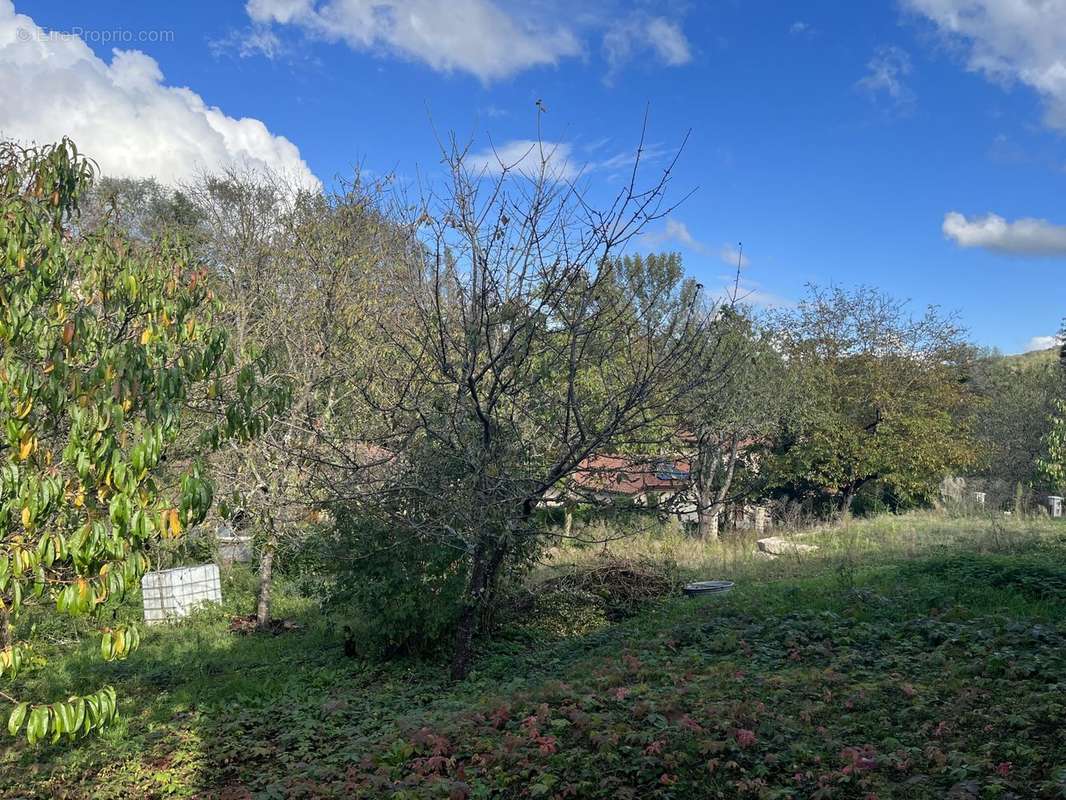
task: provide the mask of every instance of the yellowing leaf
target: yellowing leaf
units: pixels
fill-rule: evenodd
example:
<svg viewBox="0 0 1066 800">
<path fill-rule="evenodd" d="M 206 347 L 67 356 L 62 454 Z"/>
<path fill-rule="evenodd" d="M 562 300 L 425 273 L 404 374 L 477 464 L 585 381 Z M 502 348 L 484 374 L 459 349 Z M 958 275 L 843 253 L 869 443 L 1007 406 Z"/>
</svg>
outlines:
<svg viewBox="0 0 1066 800">
<path fill-rule="evenodd" d="M 25 528 L 29 528 L 31 524 L 32 518 L 31 512 L 28 506 L 22 508 L 21 517 L 22 523 Z"/>
<path fill-rule="evenodd" d="M 179 515 L 177 509 L 172 508 L 165 513 L 167 532 L 171 537 L 176 538 L 182 533 L 182 527 Z"/>
<path fill-rule="evenodd" d="M 31 434 L 26 434 L 22 439 L 19 446 L 19 459 L 25 461 L 32 453 L 36 446 L 36 437 Z"/>
<path fill-rule="evenodd" d="M 151 342 L 152 334 L 150 328 L 146 327 L 142 333 L 140 340 L 141 345 L 147 345 Z"/>
</svg>

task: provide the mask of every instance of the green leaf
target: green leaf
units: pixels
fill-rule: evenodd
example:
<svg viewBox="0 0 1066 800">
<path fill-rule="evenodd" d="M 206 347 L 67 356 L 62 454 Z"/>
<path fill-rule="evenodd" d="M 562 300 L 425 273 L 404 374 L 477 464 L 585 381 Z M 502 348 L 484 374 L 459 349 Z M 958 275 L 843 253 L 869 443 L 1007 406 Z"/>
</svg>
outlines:
<svg viewBox="0 0 1066 800">
<path fill-rule="evenodd" d="M 49 710 L 47 706 L 35 706 L 30 713 L 29 720 L 27 724 L 27 739 L 31 745 L 42 739 L 47 735 L 49 723 Z"/>
<path fill-rule="evenodd" d="M 76 733 L 86 730 L 85 726 L 86 718 L 86 702 L 84 698 L 77 698 L 74 702 L 74 712 L 75 710 L 74 722 L 72 730 Z"/>
<path fill-rule="evenodd" d="M 26 718 L 29 706 L 27 702 L 19 702 L 12 711 L 8 719 L 8 724 L 7 728 L 10 735 L 15 736 L 18 732 Z"/>
</svg>

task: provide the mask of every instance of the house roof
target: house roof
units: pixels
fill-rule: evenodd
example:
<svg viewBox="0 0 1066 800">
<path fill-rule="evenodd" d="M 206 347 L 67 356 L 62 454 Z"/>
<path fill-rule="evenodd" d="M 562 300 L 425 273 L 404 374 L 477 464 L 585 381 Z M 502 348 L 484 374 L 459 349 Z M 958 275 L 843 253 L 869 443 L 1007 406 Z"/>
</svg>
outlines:
<svg viewBox="0 0 1066 800">
<path fill-rule="evenodd" d="M 571 478 L 577 490 L 604 492 L 629 496 L 634 496 L 648 492 L 675 491 L 686 487 L 689 482 L 690 464 L 688 460 L 648 456 L 594 455 L 583 460 Z"/>
</svg>

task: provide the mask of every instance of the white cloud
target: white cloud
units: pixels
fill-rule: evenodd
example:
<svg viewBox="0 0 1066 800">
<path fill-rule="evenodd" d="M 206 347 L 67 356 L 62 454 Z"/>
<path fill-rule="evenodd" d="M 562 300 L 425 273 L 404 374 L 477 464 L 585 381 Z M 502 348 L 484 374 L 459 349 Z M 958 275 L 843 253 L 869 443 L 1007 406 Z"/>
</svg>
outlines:
<svg viewBox="0 0 1066 800">
<path fill-rule="evenodd" d="M 688 41 L 676 22 L 657 17 L 652 19 L 647 25 L 646 31 L 649 43 L 663 63 L 673 66 L 683 65 L 692 60 Z"/>
<path fill-rule="evenodd" d="M 970 248 L 981 248 L 1001 253 L 1031 256 L 1066 256 L 1066 225 L 1056 225 L 1042 219 L 1024 218 L 1011 222 L 996 214 L 970 218 L 953 211 L 945 215 L 942 227 L 943 233 L 961 247 Z"/>
<path fill-rule="evenodd" d="M 1001 84 L 1021 83 L 1038 92 L 1046 103 L 1047 121 L 1050 126 L 1066 132 L 1066 0 L 903 0 L 906 7 L 933 22 L 940 32 L 965 48 L 967 68 Z"/>
<path fill-rule="evenodd" d="M 618 70 L 638 54 L 650 50 L 664 65 L 679 66 L 688 63 L 692 57 L 687 39 L 677 23 L 662 17 L 650 17 L 640 14 L 631 14 L 612 23 L 603 35 L 603 50 L 609 66 L 607 80 L 611 81 Z"/>
<path fill-rule="evenodd" d="M 0 110 L 0 134 L 7 138 L 44 144 L 70 135 L 80 149 L 96 160 L 104 173 L 117 176 L 153 176 L 169 184 L 192 176 L 199 171 L 235 166 L 274 170 L 314 187 L 321 186 L 290 140 L 271 133 L 259 119 L 230 117 L 188 88 L 168 86 L 156 61 L 139 50 L 114 50 L 110 65 L 96 56 L 80 37 L 42 30 L 30 17 L 16 14 L 11 0 L 0 0 L 0 84 L 3 88 Z"/>
<path fill-rule="evenodd" d="M 637 160 L 638 153 L 635 148 L 619 150 L 610 156 L 589 162 L 586 171 L 595 170 L 601 170 L 618 175 L 632 170 Z M 678 151 L 677 147 L 672 147 L 659 143 L 644 143 L 639 152 L 640 164 L 644 166 L 672 158 L 677 155 Z M 585 148 L 589 150 L 600 150 L 611 140 L 607 139 L 596 148 Z"/>
<path fill-rule="evenodd" d="M 565 142 L 540 142 L 533 140 L 512 140 L 500 146 L 469 154 L 465 160 L 466 166 L 475 172 L 490 175 L 499 175 L 505 169 L 532 177 L 539 175 L 543 165 L 547 177 L 562 180 L 571 180 L 577 177 L 581 171 L 580 166 L 572 159 L 572 144 Z"/>
<path fill-rule="evenodd" d="M 741 249 L 725 243 L 720 250 L 719 255 L 722 262 L 732 267 L 737 267 L 739 260 L 739 265 L 741 269 L 747 268 L 750 264 L 748 256 L 744 255 Z"/>
<path fill-rule="evenodd" d="M 444 72 L 462 71 L 472 74 L 486 82 L 506 77 L 530 67 L 555 64 L 562 58 L 582 54 L 583 46 L 576 33 L 556 20 L 525 13 L 509 13 L 490 0 L 323 0 L 248 0 L 246 9 L 254 23 L 262 25 L 276 24 L 297 26 L 309 34 L 330 41 L 342 41 L 355 50 L 390 53 L 427 64 L 433 69 Z"/>
<path fill-rule="evenodd" d="M 797 36 L 807 35 L 813 33 L 813 29 L 809 23 L 801 20 L 797 20 L 791 24 L 789 31 L 790 35 Z"/>
<path fill-rule="evenodd" d="M 712 296 L 720 302 L 725 303 L 735 302 L 740 305 L 762 308 L 783 308 L 795 306 L 794 301 L 761 288 L 759 283 L 742 279 L 738 284 L 735 277 L 721 276 L 723 283 L 722 287 L 716 292 L 712 292 Z"/>
<path fill-rule="evenodd" d="M 760 284 L 743 277 L 738 280 L 738 275 L 734 274 L 716 276 L 715 282 L 720 280 L 723 284 L 717 289 L 709 289 L 711 297 L 721 303 L 735 302 L 741 305 L 768 308 L 794 306 L 794 301 L 763 289 Z M 654 249 L 668 243 L 680 245 L 698 254 L 709 255 L 714 251 L 694 236 L 684 222 L 668 216 L 661 229 L 644 234 L 640 238 L 642 245 Z M 725 244 L 715 253 L 723 263 L 735 270 L 739 262 L 742 270 L 750 267 L 750 259 L 736 246 Z"/>
<path fill-rule="evenodd" d="M 284 54 L 287 49 L 277 34 L 271 27 L 262 25 L 254 25 L 248 30 L 239 32 L 235 31 L 220 39 L 209 42 L 213 54 L 217 56 L 230 52 L 234 52 L 241 58 L 248 58 L 254 56 L 263 56 L 268 59 L 273 60 Z"/>
<path fill-rule="evenodd" d="M 672 217 L 667 217 L 661 229 L 645 233 L 641 238 L 645 246 L 656 247 L 670 243 L 682 246 L 698 254 L 705 255 L 712 253 L 712 249 L 695 237 L 685 223 Z M 749 257 L 737 246 L 725 243 L 716 253 L 721 262 L 734 269 L 739 265 L 741 269 L 747 269 L 751 263 Z"/>
<path fill-rule="evenodd" d="M 914 98 L 913 93 L 904 81 L 912 69 L 910 58 L 907 52 L 896 46 L 881 46 L 867 63 L 867 74 L 856 83 L 857 87 L 876 99 L 885 94 L 898 109 L 912 104 Z"/>
<path fill-rule="evenodd" d="M 671 217 L 667 217 L 662 228 L 659 230 L 646 233 L 641 237 L 644 243 L 651 247 L 657 247 L 669 243 L 679 244 L 697 253 L 703 254 L 707 252 L 707 247 L 693 236 L 685 223 Z"/>
<path fill-rule="evenodd" d="M 262 29 L 289 25 L 314 38 L 346 44 L 353 49 L 378 55 L 391 55 L 426 64 L 436 71 L 468 73 L 487 83 L 511 76 L 529 68 L 556 65 L 563 59 L 587 55 L 587 37 L 603 34 L 603 51 L 609 65 L 609 77 L 634 56 L 649 52 L 661 65 L 678 66 L 691 61 L 690 45 L 677 20 L 642 12 L 620 13 L 620 3 L 610 0 L 581 5 L 558 0 L 541 0 L 531 3 L 514 0 L 246 0 L 246 10 L 253 24 L 247 35 L 250 41 L 238 48 L 243 53 L 259 49 L 269 54 L 277 49 L 279 42 L 265 37 Z"/>
<path fill-rule="evenodd" d="M 1060 336 L 1054 335 L 1047 335 L 1045 336 L 1035 336 L 1030 339 L 1026 345 L 1023 352 L 1028 352 L 1044 350 L 1063 345 L 1063 340 Z"/>
</svg>

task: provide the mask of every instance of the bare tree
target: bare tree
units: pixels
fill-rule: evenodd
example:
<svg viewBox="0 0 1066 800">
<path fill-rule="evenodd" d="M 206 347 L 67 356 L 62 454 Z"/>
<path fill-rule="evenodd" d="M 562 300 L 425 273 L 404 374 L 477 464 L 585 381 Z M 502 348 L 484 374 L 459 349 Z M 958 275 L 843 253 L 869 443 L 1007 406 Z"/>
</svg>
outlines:
<svg viewBox="0 0 1066 800">
<path fill-rule="evenodd" d="M 396 247 L 405 238 L 387 222 L 377 205 L 375 188 L 355 180 L 333 195 L 309 193 L 266 173 L 233 172 L 205 177 L 185 189 L 202 221 L 202 245 L 222 296 L 235 346 L 250 357 L 267 359 L 275 380 L 284 380 L 292 389 L 291 405 L 253 441 L 229 447 L 217 456 L 216 472 L 227 513 L 259 533 L 259 588 L 256 615 L 259 627 L 269 625 L 274 563 L 279 546 L 296 542 L 328 518 L 321 471 L 332 468 L 332 453 L 322 432 L 336 425 L 348 432 L 360 430 L 360 412 L 366 408 L 348 379 L 370 355 L 374 339 L 366 334 L 368 321 L 378 315 Z M 340 373 L 334 365 L 340 359 L 350 372 Z"/>
<path fill-rule="evenodd" d="M 628 181 L 604 211 L 594 209 L 577 183 L 563 180 L 553 152 L 538 144 L 518 163 L 472 172 L 466 149 L 452 142 L 443 151 L 449 179 L 445 191 L 426 190 L 410 224 L 424 246 L 421 259 L 405 264 L 411 314 L 404 328 L 381 326 L 394 356 L 366 394 L 382 420 L 380 444 L 396 459 L 373 492 L 352 488 L 365 508 L 388 519 L 397 528 L 436 535 L 462 549 L 467 570 L 466 586 L 457 618 L 451 673 L 458 680 L 469 671 L 472 642 L 492 602 L 501 574 L 533 560 L 543 537 L 532 516 L 538 505 L 591 454 L 660 437 L 668 447 L 681 398 L 705 381 L 700 365 L 713 310 L 709 312 L 694 281 L 652 279 L 646 271 L 622 269 L 616 257 L 645 226 L 670 211 L 663 201 L 673 163 L 646 189 L 638 189 L 639 149 Z"/>
</svg>

